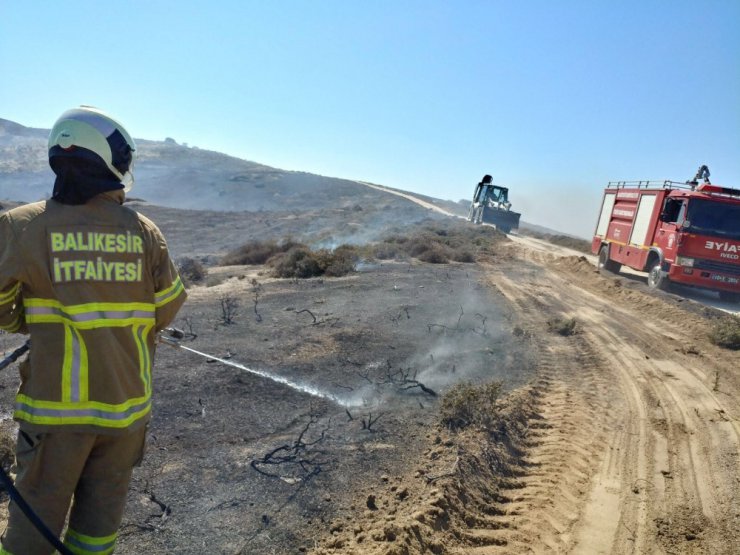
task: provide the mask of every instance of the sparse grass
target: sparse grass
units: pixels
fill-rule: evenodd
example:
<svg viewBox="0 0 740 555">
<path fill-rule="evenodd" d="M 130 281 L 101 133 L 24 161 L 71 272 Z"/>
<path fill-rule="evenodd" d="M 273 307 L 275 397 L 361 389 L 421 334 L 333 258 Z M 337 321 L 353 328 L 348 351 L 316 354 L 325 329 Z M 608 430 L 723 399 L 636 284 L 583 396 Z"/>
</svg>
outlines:
<svg viewBox="0 0 740 555">
<path fill-rule="evenodd" d="M 409 230 L 406 234 L 397 232 L 386 236 L 383 240 L 373 245 L 372 254 L 376 259 L 400 259 L 412 257 L 428 263 L 443 264 L 452 261 L 467 263 L 473 263 L 479 255 L 489 252 L 494 243 L 503 236 L 500 233 L 488 227 L 482 227 L 460 222 L 437 222 L 413 230 Z"/>
<path fill-rule="evenodd" d="M 591 254 L 591 242 L 587 240 L 560 234 L 551 234 L 538 232 L 525 228 L 520 228 L 518 233 L 546 241 L 550 243 L 572 249 L 581 252 Z"/>
<path fill-rule="evenodd" d="M 553 318 L 547 322 L 548 329 L 552 332 L 564 336 L 574 335 L 577 331 L 577 322 L 575 318 L 564 319 L 562 318 Z"/>
<path fill-rule="evenodd" d="M 716 321 L 711 327 L 709 334 L 709 340 L 714 344 L 721 347 L 732 350 L 740 350 L 740 318 L 733 316 L 727 316 Z"/>
<path fill-rule="evenodd" d="M 460 383 L 451 388 L 442 398 L 440 411 L 442 423 L 452 430 L 459 430 L 470 426 L 474 426 L 485 429 L 492 429 L 497 420 L 497 401 L 501 392 L 502 384 L 499 380 L 481 385 L 475 385 L 468 383 Z"/>
</svg>

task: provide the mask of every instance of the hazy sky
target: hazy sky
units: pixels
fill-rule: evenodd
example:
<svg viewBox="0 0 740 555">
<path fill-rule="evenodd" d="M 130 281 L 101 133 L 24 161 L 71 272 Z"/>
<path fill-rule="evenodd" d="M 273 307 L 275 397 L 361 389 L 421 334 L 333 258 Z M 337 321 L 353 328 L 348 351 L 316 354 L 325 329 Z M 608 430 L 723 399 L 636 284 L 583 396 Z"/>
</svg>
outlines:
<svg viewBox="0 0 740 555">
<path fill-rule="evenodd" d="M 475 184 L 485 172 L 511 189 L 511 199 L 525 220 L 587 237 L 592 233 L 604 184 L 617 179 L 689 179 L 701 163 L 709 164 L 714 182 L 740 188 L 740 0 L 381 1 L 131 1 L 118 3 L 70 0 L 63 2 L 0 0 L 0 116 L 31 127 L 49 127 L 63 110 L 83 103 L 98 106 L 118 117 L 136 137 L 161 140 L 166 137 L 281 168 L 370 181 L 451 200 L 471 197 Z"/>
</svg>

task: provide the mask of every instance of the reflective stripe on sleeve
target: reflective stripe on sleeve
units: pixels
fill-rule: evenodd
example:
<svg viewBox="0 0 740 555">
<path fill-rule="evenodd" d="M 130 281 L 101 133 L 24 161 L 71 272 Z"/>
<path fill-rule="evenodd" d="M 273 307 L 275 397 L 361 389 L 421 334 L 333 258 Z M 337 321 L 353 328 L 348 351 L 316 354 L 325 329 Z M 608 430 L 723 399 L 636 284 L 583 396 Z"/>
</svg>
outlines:
<svg viewBox="0 0 740 555">
<path fill-rule="evenodd" d="M 155 306 L 158 308 L 165 305 L 176 298 L 184 289 L 184 287 L 179 276 L 178 276 L 171 286 L 160 292 L 155 293 Z"/>
<path fill-rule="evenodd" d="M 20 288 L 20 282 L 17 282 L 11 289 L 5 292 L 0 292 L 0 306 L 11 303 L 15 300 Z"/>
<path fill-rule="evenodd" d="M 0 325 L 0 330 L 6 331 L 10 333 L 14 333 L 18 331 L 21 327 L 23 322 L 23 315 L 19 312 L 10 323 L 6 324 Z"/>
<path fill-rule="evenodd" d="M 66 533 L 64 543 L 74 554 L 81 555 L 105 555 L 113 553 L 117 539 L 117 533 L 103 537 L 94 537 L 81 534 L 69 528 Z"/>
</svg>

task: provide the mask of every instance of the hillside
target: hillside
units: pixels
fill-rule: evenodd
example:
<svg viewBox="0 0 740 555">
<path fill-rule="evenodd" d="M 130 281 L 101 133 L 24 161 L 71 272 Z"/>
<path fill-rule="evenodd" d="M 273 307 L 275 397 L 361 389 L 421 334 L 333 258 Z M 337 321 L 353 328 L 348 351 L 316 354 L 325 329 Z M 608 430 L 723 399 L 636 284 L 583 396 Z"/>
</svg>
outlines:
<svg viewBox="0 0 740 555">
<path fill-rule="evenodd" d="M 225 155 L 220 153 L 177 144 L 174 140 L 156 141 L 139 139 L 135 172 L 137 182 L 132 194 L 151 203 L 175 208 L 229 211 L 266 211 L 319 210 L 329 206 L 336 208 L 370 205 L 381 200 L 383 195 L 356 182 L 307 173 L 282 170 Z M 47 197 L 53 183 L 53 174 L 48 166 L 46 146 L 48 130 L 29 128 L 0 118 L 0 198 L 31 202 Z"/>
<path fill-rule="evenodd" d="M 718 346 L 717 330 L 740 336 L 737 319 L 687 299 L 648 288 L 642 277 L 599 272 L 584 256 L 527 235 L 508 235 L 444 215 L 458 208 L 379 187 L 280 170 L 174 144 L 142 141 L 142 176 L 130 206 L 158 222 L 176 259 L 195 258 L 204 263 L 203 278 L 189 285 L 189 297 L 175 324 L 193 335 L 182 345 L 207 354 L 160 346 L 154 366 L 154 409 L 144 462 L 135 470 L 116 552 L 122 554 L 223 555 L 498 555 L 526 553 L 735 555 L 739 550 L 740 352 Z M 356 243 L 354 269 L 342 277 L 277 278 L 274 264 L 221 265 L 222 255 L 255 240 L 299 239 L 318 249 Z M 48 193 L 50 177 L 39 170 L 44 132 L 5 124 L 0 146 L 8 156 L 0 158 L 0 197 L 22 199 L 23 188 L 5 189 L 36 174 Z M 15 428 L 9 412 L 19 380 L 17 362 L 0 374 L 0 464 L 11 469 Z M 0 333 L 0 354 L 8 353 L 24 341 L 20 336 Z M 435 255 L 452 251 L 469 254 L 458 261 Z M 382 249 L 370 243 L 392 233 Z M 6 503 L 0 503 L 0 527 L 7 517 Z M 0 212 L 19 204 L 0 199 Z M 181 180 L 181 195 L 166 195 Z M 172 207 L 177 202 L 201 206 L 197 209 Z"/>
</svg>

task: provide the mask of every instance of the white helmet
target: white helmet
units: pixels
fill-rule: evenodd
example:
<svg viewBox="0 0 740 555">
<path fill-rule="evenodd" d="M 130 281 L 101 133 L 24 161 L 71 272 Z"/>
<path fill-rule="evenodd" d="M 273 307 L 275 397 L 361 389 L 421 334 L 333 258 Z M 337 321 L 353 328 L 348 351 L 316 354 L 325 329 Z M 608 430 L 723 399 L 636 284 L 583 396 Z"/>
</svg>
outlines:
<svg viewBox="0 0 740 555">
<path fill-rule="evenodd" d="M 63 113 L 53 126 L 49 138 L 48 148 L 50 165 L 55 169 L 54 161 L 56 157 L 85 159 L 89 161 L 102 161 L 108 169 L 123 185 L 125 191 L 129 191 L 133 185 L 133 162 L 136 145 L 132 137 L 118 121 L 96 108 L 88 106 L 81 106 Z"/>
</svg>

